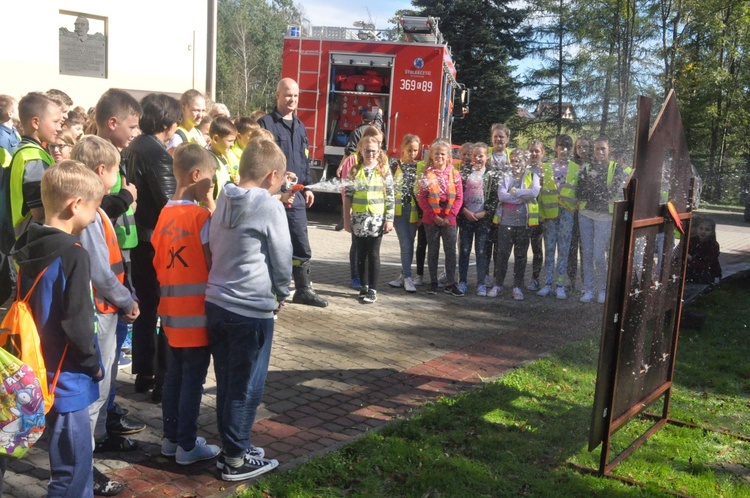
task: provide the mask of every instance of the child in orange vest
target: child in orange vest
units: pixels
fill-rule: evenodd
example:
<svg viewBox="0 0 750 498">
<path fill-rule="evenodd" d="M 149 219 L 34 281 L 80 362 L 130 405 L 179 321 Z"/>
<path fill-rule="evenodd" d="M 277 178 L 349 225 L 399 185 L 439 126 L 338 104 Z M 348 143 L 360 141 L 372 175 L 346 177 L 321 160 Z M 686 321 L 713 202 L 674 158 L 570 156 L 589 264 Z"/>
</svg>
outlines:
<svg viewBox="0 0 750 498">
<path fill-rule="evenodd" d="M 82 246 L 90 254 L 91 268 L 91 281 L 93 289 L 98 327 L 97 338 L 100 350 L 104 376 L 99 385 L 99 398 L 88 408 L 95 442 L 95 449 L 102 452 L 101 448 L 129 451 L 137 449 L 137 443 L 119 435 L 107 435 L 107 402 L 117 365 L 116 332 L 118 317 L 125 323 L 132 323 L 141 314 L 134 293 L 127 283 L 123 258 L 114 228 L 107 214 L 99 207 L 94 223 L 83 230 L 79 237 Z M 71 158 L 84 164 L 101 178 L 104 185 L 105 192 L 109 192 L 116 182 L 119 174 L 120 154 L 112 143 L 98 136 L 92 135 L 83 138 L 71 151 Z M 106 478 L 95 471 L 95 489 L 108 488 Z"/>
<path fill-rule="evenodd" d="M 162 403 L 164 437 L 161 446 L 162 455 L 175 457 L 178 464 L 185 465 L 215 457 L 220 451 L 219 446 L 206 444 L 205 439 L 197 436 L 197 423 L 202 395 L 202 391 L 210 361 L 210 353 L 205 311 L 205 289 L 211 264 L 211 256 L 208 246 L 208 235 L 211 213 L 215 207 L 212 194 L 214 185 L 215 162 L 208 152 L 198 144 L 186 143 L 177 147 L 174 153 L 173 171 L 177 184 L 174 196 L 161 211 L 151 240 L 155 250 L 154 265 L 161 292 L 158 311 L 169 346 L 168 368 L 164 383 Z"/>
<path fill-rule="evenodd" d="M 457 231 L 456 217 L 463 204 L 463 190 L 461 176 L 450 163 L 451 153 L 451 145 L 441 139 L 432 144 L 426 164 L 426 169 L 419 181 L 417 201 L 423 212 L 422 222 L 425 226 L 428 248 L 428 264 L 431 280 L 427 293 L 436 295 L 438 287 L 437 269 L 440 245 L 440 239 L 442 238 L 445 257 L 446 285 L 443 292 L 459 297 L 465 295 L 459 289 L 455 282 Z"/>
</svg>

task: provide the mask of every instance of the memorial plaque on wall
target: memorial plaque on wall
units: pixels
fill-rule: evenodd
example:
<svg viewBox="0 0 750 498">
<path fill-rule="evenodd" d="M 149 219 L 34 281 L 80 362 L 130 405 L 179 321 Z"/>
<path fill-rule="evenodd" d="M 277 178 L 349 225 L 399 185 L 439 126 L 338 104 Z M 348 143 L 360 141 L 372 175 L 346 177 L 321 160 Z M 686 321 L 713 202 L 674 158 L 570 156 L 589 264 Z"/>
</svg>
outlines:
<svg viewBox="0 0 750 498">
<path fill-rule="evenodd" d="M 66 75 L 102 78 L 107 78 L 107 38 L 106 33 L 107 21 L 105 17 L 95 16 L 86 14 L 60 11 L 60 18 L 63 25 L 59 30 L 59 73 Z"/>
</svg>

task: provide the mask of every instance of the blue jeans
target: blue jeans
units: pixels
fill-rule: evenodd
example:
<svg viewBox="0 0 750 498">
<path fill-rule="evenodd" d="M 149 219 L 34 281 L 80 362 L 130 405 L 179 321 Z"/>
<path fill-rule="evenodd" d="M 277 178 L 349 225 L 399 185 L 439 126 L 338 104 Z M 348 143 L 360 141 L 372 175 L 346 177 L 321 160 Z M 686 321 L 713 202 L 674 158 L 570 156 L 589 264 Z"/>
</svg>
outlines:
<svg viewBox="0 0 750 498">
<path fill-rule="evenodd" d="M 91 427 L 89 415 L 87 407 L 74 412 L 58 413 L 53 407 L 46 416 L 46 421 L 49 438 L 50 479 L 48 485 L 47 497 L 93 497 L 93 453 Z"/>
<path fill-rule="evenodd" d="M 606 291 L 607 275 L 607 251 L 609 251 L 612 217 L 605 221 L 600 221 L 589 218 L 584 214 L 579 214 L 579 227 L 582 250 L 582 259 L 584 282 L 584 291 L 601 292 Z"/>
<path fill-rule="evenodd" d="M 252 405 L 253 391 L 253 375 L 259 363 L 260 352 L 274 325 L 273 318 L 254 318 L 238 315 L 206 301 L 206 311 L 211 353 L 214 359 L 214 365 L 217 387 L 217 398 L 216 403 L 218 431 L 222 440 L 223 450 L 228 458 L 240 458 L 251 445 L 250 433 L 253 421 L 251 418 L 257 407 Z"/>
<path fill-rule="evenodd" d="M 483 285 L 487 274 L 488 260 L 486 250 L 490 227 L 487 223 L 483 222 L 462 221 L 459 226 L 459 238 L 460 242 L 459 263 L 459 282 L 467 283 L 467 279 L 469 263 L 473 241 L 476 258 L 477 274 L 477 285 Z"/>
<path fill-rule="evenodd" d="M 164 437 L 172 441 L 176 441 L 183 450 L 189 451 L 193 449 L 197 435 L 198 419 L 203 389 L 211 357 L 209 346 L 197 347 L 174 348 L 170 346 L 168 350 L 168 361 L 167 372 L 164 380 L 162 405 Z"/>
<path fill-rule="evenodd" d="M 107 403 L 107 412 L 111 411 L 115 409 L 115 392 L 116 382 L 119 360 L 121 356 L 122 345 L 127 337 L 129 326 L 118 319 L 116 331 L 116 342 L 115 363 L 112 376 L 112 381 L 109 396 Z"/>
<path fill-rule="evenodd" d="M 398 238 L 400 249 L 401 273 L 404 278 L 412 278 L 411 268 L 414 256 L 414 242 L 417 231 L 417 223 L 410 223 L 411 206 L 408 204 L 403 207 L 402 215 L 394 217 L 394 227 Z"/>
<path fill-rule="evenodd" d="M 263 342 L 260 348 L 250 381 L 249 417 L 250 427 L 254 424 L 258 408 L 261 404 L 270 360 L 274 330 L 271 326 L 264 334 Z M 252 439 L 249 435 L 250 447 L 252 446 Z"/>
<path fill-rule="evenodd" d="M 566 274 L 574 221 L 574 213 L 565 209 L 560 206 L 558 218 L 544 220 L 543 224 L 545 248 L 545 261 L 546 285 L 552 285 L 555 281 L 558 286 L 563 286 Z M 555 265 L 555 255 L 557 251 L 557 265 Z"/>
</svg>

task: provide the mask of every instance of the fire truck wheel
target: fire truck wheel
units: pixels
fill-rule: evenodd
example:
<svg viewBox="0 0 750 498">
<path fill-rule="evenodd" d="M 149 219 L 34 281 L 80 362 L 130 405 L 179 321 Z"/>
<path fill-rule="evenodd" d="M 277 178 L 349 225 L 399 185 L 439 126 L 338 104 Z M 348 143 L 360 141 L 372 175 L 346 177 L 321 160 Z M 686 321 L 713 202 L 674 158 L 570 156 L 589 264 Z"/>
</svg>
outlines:
<svg viewBox="0 0 750 498">
<path fill-rule="evenodd" d="M 361 83 L 355 85 L 355 90 L 359 92 L 364 92 L 366 87 L 365 86 L 365 85 Z"/>
</svg>

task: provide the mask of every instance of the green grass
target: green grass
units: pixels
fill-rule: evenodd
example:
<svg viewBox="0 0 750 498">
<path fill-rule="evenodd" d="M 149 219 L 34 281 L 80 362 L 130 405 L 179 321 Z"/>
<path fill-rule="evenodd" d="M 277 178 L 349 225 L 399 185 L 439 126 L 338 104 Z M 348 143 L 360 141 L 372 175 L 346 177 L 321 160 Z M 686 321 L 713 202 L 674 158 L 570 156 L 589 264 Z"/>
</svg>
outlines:
<svg viewBox="0 0 750 498">
<path fill-rule="evenodd" d="M 291 470 L 265 477 L 240 494 L 244 497 L 298 497 L 379 496 L 394 497 L 603 496 L 610 497 L 665 496 L 661 488 L 696 496 L 750 497 L 750 444 L 734 437 L 697 429 L 666 425 L 615 470 L 614 474 L 645 483 L 644 488 L 577 472 L 569 464 L 598 467 L 599 450 L 589 453 L 587 449 L 599 341 L 585 341 L 568 347 L 477 390 L 430 404 L 419 415 L 372 433 L 341 450 L 318 457 Z M 721 287 L 701 300 L 697 309 L 710 315 L 706 325 L 701 332 L 683 331 L 679 344 L 671 413 L 673 418 L 750 436 L 750 278 L 729 286 Z M 637 419 L 614 435 L 613 449 L 622 449 L 645 430 L 647 422 Z"/>
</svg>

